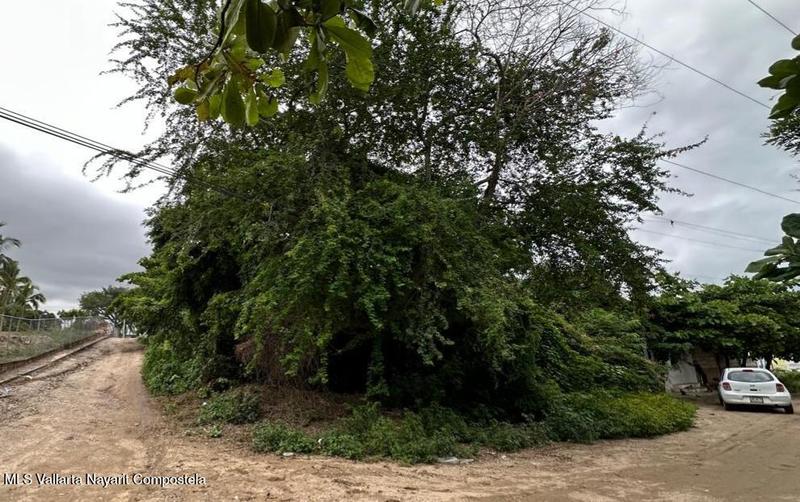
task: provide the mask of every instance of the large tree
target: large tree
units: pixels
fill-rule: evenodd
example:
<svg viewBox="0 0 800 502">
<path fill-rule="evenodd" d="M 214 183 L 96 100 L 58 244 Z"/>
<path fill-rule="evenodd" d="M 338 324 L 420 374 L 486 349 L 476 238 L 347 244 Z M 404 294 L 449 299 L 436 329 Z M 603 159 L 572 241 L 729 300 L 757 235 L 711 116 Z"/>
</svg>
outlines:
<svg viewBox="0 0 800 502">
<path fill-rule="evenodd" d="M 116 327 L 122 326 L 122 321 L 117 304 L 115 302 L 119 296 L 125 292 L 126 288 L 119 286 L 108 286 L 99 290 L 87 292 L 81 295 L 79 302 L 80 310 L 91 315 L 100 317 L 108 320 Z"/>
<path fill-rule="evenodd" d="M 457 0 L 436 8 L 423 5 L 413 17 L 398 9 L 371 9 L 377 29 L 371 59 L 376 71 L 368 93 L 349 84 L 347 55 L 328 54 L 329 81 L 325 99 L 309 106 L 305 52 L 293 53 L 281 65 L 287 81 L 272 91 L 282 106 L 269 120 L 244 129 L 213 121 L 198 122 L 193 110 L 173 105 L 168 78 L 201 51 L 194 42 L 216 24 L 212 2 L 175 2 L 148 2 L 121 23 L 128 37 L 121 47 L 130 55 L 115 68 L 135 76 L 143 87 L 136 96 L 167 117 L 168 132 L 144 152 L 145 158 L 169 153 L 176 159 L 180 177 L 172 179 L 173 192 L 152 208 L 148 225 L 154 253 L 140 262 L 146 270 L 125 277 L 137 287 L 120 297 L 126 316 L 152 336 L 144 373 L 166 379 L 178 374 L 215 376 L 238 370 L 233 355 L 249 343 L 257 356 L 243 358 L 251 370 L 268 379 L 356 390 L 404 403 L 441 398 L 464 402 L 483 402 L 518 411 L 537 411 L 551 388 L 582 388 L 584 375 L 609 375 L 632 370 L 648 378 L 619 378 L 642 387 L 655 384 L 655 375 L 626 339 L 624 350 L 606 351 L 607 361 L 583 323 L 575 327 L 564 318 L 583 306 L 640 309 L 660 268 L 657 253 L 630 240 L 626 229 L 644 211 L 657 210 L 657 193 L 669 189 L 659 159 L 677 154 L 645 132 L 629 138 L 599 132 L 597 124 L 633 95 L 646 91 L 642 68 L 631 45 L 582 22 L 570 9 L 544 1 L 492 3 L 482 22 L 472 3 Z M 534 21 L 551 29 L 547 37 L 520 31 Z"/>
</svg>

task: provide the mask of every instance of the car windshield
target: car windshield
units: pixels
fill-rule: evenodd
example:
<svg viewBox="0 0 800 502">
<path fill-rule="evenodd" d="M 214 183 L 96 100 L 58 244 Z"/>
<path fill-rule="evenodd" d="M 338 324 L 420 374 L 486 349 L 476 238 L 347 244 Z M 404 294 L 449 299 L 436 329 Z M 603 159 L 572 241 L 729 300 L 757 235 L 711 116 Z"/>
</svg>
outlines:
<svg viewBox="0 0 800 502">
<path fill-rule="evenodd" d="M 773 377 L 769 374 L 765 372 L 761 371 L 733 371 L 728 374 L 728 379 L 732 381 L 741 382 L 768 382 L 773 380 Z"/>
</svg>

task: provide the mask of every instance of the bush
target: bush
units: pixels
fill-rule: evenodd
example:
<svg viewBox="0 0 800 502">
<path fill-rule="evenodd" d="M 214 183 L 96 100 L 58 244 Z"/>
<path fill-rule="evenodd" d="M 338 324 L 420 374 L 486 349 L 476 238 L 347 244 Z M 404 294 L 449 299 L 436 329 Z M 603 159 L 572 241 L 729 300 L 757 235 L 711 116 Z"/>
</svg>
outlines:
<svg viewBox="0 0 800 502">
<path fill-rule="evenodd" d="M 357 460 L 367 458 L 387 458 L 406 463 L 430 463 L 441 457 L 455 456 L 461 458 L 474 457 L 480 446 L 506 452 L 547 444 L 550 440 L 589 442 L 604 438 L 649 437 L 688 429 L 693 424 L 695 406 L 663 394 L 615 394 L 600 392 L 562 395 L 552 406 L 544 423 L 531 421 L 515 424 L 491 420 L 481 423 L 469 423 L 460 415 L 450 409 L 434 406 L 392 417 L 384 414 L 376 403 L 355 407 L 350 416 L 340 420 L 329 430 L 316 437 L 279 423 L 262 423 L 253 432 L 254 450 L 261 452 L 276 452 L 318 453 Z"/>
<path fill-rule="evenodd" d="M 149 391 L 157 395 L 169 394 L 171 395 L 183 393 L 198 386 L 201 374 L 201 366 L 196 359 L 183 359 L 173 349 L 170 343 L 165 341 L 161 343 L 149 343 L 145 352 L 142 370 L 142 376 L 145 384 Z"/>
<path fill-rule="evenodd" d="M 306 453 L 315 452 L 357 460 L 367 458 L 388 458 L 405 463 L 431 463 L 442 457 L 456 456 L 460 458 L 473 457 L 477 454 L 478 447 L 483 446 L 502 451 L 511 451 L 542 444 L 549 440 L 543 424 L 533 423 L 515 425 L 499 422 L 492 422 L 484 425 L 468 424 L 463 417 L 449 409 L 438 406 L 426 408 L 417 413 L 407 411 L 399 417 L 390 417 L 383 414 L 377 403 L 354 407 L 350 416 L 340 420 L 335 426 L 318 437 L 312 437 L 301 431 L 276 423 L 266 423 L 259 426 L 253 434 L 255 451 L 280 453 L 286 451 Z"/>
<path fill-rule="evenodd" d="M 794 393 L 800 393 L 800 371 L 779 370 L 775 370 L 775 374 L 778 378 L 786 387 L 789 392 Z"/>
<path fill-rule="evenodd" d="M 253 432 L 253 447 L 255 451 L 267 453 L 267 452 L 280 453 L 288 452 L 301 453 L 310 453 L 315 450 L 316 441 L 308 435 L 301 431 L 291 428 L 285 424 L 279 423 L 265 422 L 258 425 Z"/>
<path fill-rule="evenodd" d="M 590 442 L 599 439 L 607 439 L 630 437 L 650 437 L 685 430 L 691 427 L 696 409 L 694 405 L 671 397 L 665 394 L 636 393 L 615 395 L 608 392 L 598 391 L 584 394 L 568 394 L 554 404 L 545 422 L 552 438 L 563 441 Z"/>
<path fill-rule="evenodd" d="M 255 422 L 260 416 L 260 409 L 258 396 L 254 393 L 245 389 L 240 388 L 224 392 L 211 398 L 207 402 L 201 409 L 198 419 L 199 423 L 225 422 L 237 424 Z"/>
</svg>

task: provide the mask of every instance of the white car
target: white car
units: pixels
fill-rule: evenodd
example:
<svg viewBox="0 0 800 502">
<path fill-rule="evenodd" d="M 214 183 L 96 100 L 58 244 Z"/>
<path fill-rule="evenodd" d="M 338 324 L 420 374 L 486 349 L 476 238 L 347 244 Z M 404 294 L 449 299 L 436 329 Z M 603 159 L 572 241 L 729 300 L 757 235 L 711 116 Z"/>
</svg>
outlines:
<svg viewBox="0 0 800 502">
<path fill-rule="evenodd" d="M 771 372 L 765 369 L 755 368 L 728 368 L 723 371 L 718 389 L 720 402 L 727 410 L 739 405 L 777 407 L 784 409 L 786 413 L 794 413 L 791 396 L 783 383 Z"/>
</svg>

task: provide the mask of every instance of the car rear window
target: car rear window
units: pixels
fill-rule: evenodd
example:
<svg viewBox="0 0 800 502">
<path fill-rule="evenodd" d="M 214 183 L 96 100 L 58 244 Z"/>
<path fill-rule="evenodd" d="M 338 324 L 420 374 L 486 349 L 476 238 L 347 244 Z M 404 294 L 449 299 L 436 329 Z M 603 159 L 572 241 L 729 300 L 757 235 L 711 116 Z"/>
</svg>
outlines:
<svg viewBox="0 0 800 502">
<path fill-rule="evenodd" d="M 773 380 L 773 377 L 768 373 L 761 371 L 735 371 L 728 373 L 727 378 L 732 381 L 741 382 L 768 382 Z"/>
</svg>

